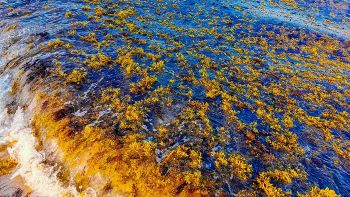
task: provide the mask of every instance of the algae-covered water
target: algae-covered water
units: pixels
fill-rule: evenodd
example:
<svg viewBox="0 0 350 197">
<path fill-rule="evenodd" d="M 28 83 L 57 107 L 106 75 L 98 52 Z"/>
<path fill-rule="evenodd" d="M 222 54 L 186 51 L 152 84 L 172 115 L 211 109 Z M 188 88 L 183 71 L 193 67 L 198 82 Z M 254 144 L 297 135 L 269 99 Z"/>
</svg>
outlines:
<svg viewBox="0 0 350 197">
<path fill-rule="evenodd" d="M 350 196 L 350 6 L 348 1 L 325 0 L 321 1 L 296 0 L 266 1 L 203 0 L 197 1 L 143 0 L 25 1 L 4 0 L 0 5 L 0 196 L 251 196 Z"/>
</svg>

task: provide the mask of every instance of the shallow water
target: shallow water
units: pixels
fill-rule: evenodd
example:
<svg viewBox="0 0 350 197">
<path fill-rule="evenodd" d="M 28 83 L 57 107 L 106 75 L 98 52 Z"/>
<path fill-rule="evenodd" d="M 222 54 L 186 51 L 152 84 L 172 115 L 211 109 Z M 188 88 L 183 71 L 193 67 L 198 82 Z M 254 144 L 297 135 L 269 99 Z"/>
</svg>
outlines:
<svg viewBox="0 0 350 197">
<path fill-rule="evenodd" d="M 296 195 L 310 191 L 312 187 L 327 188 L 342 196 L 350 195 L 350 133 L 350 76 L 350 4 L 346 1 L 223 1 L 140 1 L 0 1 L 0 110 L 0 142 L 7 146 L 7 153 L 19 163 L 10 173 L 12 177 L 21 176 L 32 190 L 31 196 L 89 195 L 94 196 L 143 196 L 206 195 L 210 196 L 263 195 L 269 196 Z M 12 191 L 5 188 L 0 190 L 5 195 Z"/>
</svg>

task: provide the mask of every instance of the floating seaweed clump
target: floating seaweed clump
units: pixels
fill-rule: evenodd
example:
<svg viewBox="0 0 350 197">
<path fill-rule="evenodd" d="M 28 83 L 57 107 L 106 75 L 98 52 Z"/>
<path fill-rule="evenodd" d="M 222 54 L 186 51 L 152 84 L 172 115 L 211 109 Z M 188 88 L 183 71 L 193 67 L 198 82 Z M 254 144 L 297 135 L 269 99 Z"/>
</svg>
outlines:
<svg viewBox="0 0 350 197">
<path fill-rule="evenodd" d="M 55 49 L 59 47 L 62 47 L 64 44 L 64 42 L 59 39 L 57 39 L 48 43 L 48 48 L 51 49 Z"/>
<path fill-rule="evenodd" d="M 87 74 L 85 70 L 86 69 L 74 69 L 67 77 L 67 82 L 70 83 L 74 83 L 78 85 L 82 84 L 84 80 L 87 76 Z"/>
<path fill-rule="evenodd" d="M 303 197 L 336 197 L 340 195 L 337 195 L 334 191 L 329 189 L 330 188 L 320 189 L 317 187 L 312 187 L 310 191 L 306 194 L 298 194 L 298 196 Z"/>
<path fill-rule="evenodd" d="M 3 175 L 10 174 L 14 169 L 17 165 L 17 163 L 14 159 L 10 158 L 8 158 L 4 160 L 0 160 L 0 175 Z"/>
</svg>

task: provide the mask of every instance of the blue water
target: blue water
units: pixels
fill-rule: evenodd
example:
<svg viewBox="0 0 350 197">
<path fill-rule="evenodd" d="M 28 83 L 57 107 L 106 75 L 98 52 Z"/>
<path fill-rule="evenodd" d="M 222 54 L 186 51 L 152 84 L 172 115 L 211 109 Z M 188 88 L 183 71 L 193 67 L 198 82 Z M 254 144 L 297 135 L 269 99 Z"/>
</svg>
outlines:
<svg viewBox="0 0 350 197">
<path fill-rule="evenodd" d="M 227 54 L 217 53 L 202 48 L 199 54 L 207 56 L 214 62 L 221 64 L 227 64 L 232 56 L 240 55 L 234 48 L 234 44 L 253 53 L 264 61 L 261 70 L 268 72 L 271 67 L 279 67 L 269 56 L 254 45 L 250 46 L 237 41 L 253 36 L 267 38 L 268 44 L 277 45 L 276 41 L 261 33 L 262 28 L 277 34 L 283 31 L 305 32 L 309 37 L 318 38 L 325 36 L 337 40 L 341 43 L 346 43 L 350 37 L 350 6 L 348 1 L 326 1 L 322 4 L 317 1 L 296 1 L 302 9 L 295 9 L 284 4 L 280 7 L 272 6 L 266 1 L 258 1 L 208 0 L 194 1 L 190 0 L 177 2 L 179 9 L 172 8 L 173 1 L 166 0 L 162 2 L 152 1 L 131 2 L 137 14 L 146 20 L 142 22 L 135 17 L 131 17 L 131 21 L 154 35 L 141 34 L 129 35 L 134 39 L 146 40 L 146 44 L 133 44 L 134 47 L 141 47 L 146 52 L 155 52 L 150 46 L 156 46 L 162 49 L 174 49 L 162 57 L 166 64 L 165 72 L 158 76 L 158 81 L 154 88 L 169 85 L 169 79 L 175 79 L 187 76 L 191 70 L 196 77 L 200 76 L 199 66 L 200 60 L 188 52 L 201 42 L 205 40 L 205 45 L 214 48 L 224 48 Z M 73 62 L 71 58 L 75 58 L 82 62 L 90 54 L 98 54 L 98 50 L 89 43 L 84 42 L 79 38 L 95 30 L 98 40 L 102 40 L 106 34 L 117 35 L 110 47 L 105 47 L 100 51 L 114 59 L 119 55 L 116 49 L 127 45 L 122 36 L 125 30 L 102 27 L 100 23 L 90 23 L 85 27 L 77 27 L 77 35 L 71 36 L 66 33 L 71 29 L 70 24 L 75 21 L 88 21 L 88 14 L 82 14 L 81 6 L 86 4 L 82 1 L 9 1 L 0 1 L 0 28 L 12 24 L 17 24 L 19 39 L 30 36 L 41 37 L 34 44 L 39 45 L 60 37 L 63 42 L 68 42 L 87 53 L 78 55 L 70 53 L 63 49 L 52 52 L 40 51 L 40 59 L 47 59 L 53 62 L 58 61 L 62 62 L 63 71 L 68 72 L 77 67 L 85 67 L 81 64 Z M 303 168 L 308 174 L 308 179 L 302 183 L 296 182 L 288 186 L 293 192 L 305 192 L 309 186 L 317 185 L 321 188 L 329 187 L 345 197 L 350 195 L 350 171 L 349 164 L 334 165 L 333 160 L 337 155 L 330 149 L 321 152 L 322 146 L 332 147 L 330 143 L 323 145 L 309 142 L 307 132 L 308 128 L 305 124 L 295 121 L 291 131 L 298 135 L 298 141 L 305 151 L 305 155 L 299 163 L 292 165 Z M 139 75 L 129 79 L 124 78 L 120 65 L 111 68 L 104 68 L 98 71 L 87 68 L 88 77 L 83 85 L 70 89 L 79 99 L 71 102 L 76 102 L 91 113 L 99 110 L 90 107 L 90 102 L 99 95 L 99 90 L 109 87 L 121 88 L 123 93 L 128 94 L 127 84 L 141 80 Z M 190 86 L 193 90 L 192 100 L 212 103 L 210 117 L 212 128 L 225 127 L 224 116 L 217 106 L 221 102 L 221 98 L 210 99 L 205 97 L 205 89 L 201 86 L 176 80 L 173 85 L 174 97 L 179 103 L 186 102 L 187 97 L 177 93 L 183 91 L 179 85 Z M 162 23 L 171 24 L 188 32 L 192 29 L 199 30 L 203 28 L 215 29 L 217 33 L 227 35 L 231 33 L 236 41 L 230 42 L 214 35 L 186 35 L 174 29 L 162 25 Z M 258 122 L 257 130 L 265 131 L 271 130 L 270 126 L 263 123 L 250 108 L 233 108 L 240 113 L 236 116 L 246 124 Z M 299 107 L 306 111 L 309 116 L 320 116 L 325 110 L 325 106 L 318 106 L 295 95 Z M 248 155 L 247 149 L 233 141 L 218 148 L 231 152 L 237 152 Z M 252 182 L 265 167 L 257 158 L 251 158 L 253 170 Z M 261 85 L 268 87 L 273 83 L 284 84 L 285 82 L 273 77 L 267 76 L 261 76 Z M 345 106 L 341 106 L 332 100 L 327 101 L 339 112 L 346 111 L 350 113 L 350 98 L 346 98 Z M 190 71 L 178 65 L 176 57 L 177 52 L 184 54 L 191 68 Z M 275 98 L 266 92 L 262 91 L 262 98 L 268 106 L 276 106 Z M 156 33 L 168 33 L 170 39 L 181 42 L 184 46 L 177 49 L 164 38 Z M 324 81 L 317 81 L 324 91 L 342 91 Z M 345 141 L 350 139 L 349 130 L 343 131 L 334 130 L 335 135 Z M 214 170 L 214 161 L 204 156 L 203 160 L 206 170 Z M 294 66 L 301 61 L 288 58 L 279 62 L 280 64 L 289 63 Z M 254 100 L 238 93 L 242 102 L 253 104 Z M 239 23 L 252 27 L 235 29 L 234 34 L 229 30 Z M 349 63 L 343 53 L 329 55 L 331 59 L 342 58 Z M 298 54 L 302 51 L 277 49 L 276 54 L 285 52 Z M 213 80 L 216 75 L 216 70 L 208 70 L 209 78 Z M 146 95 L 133 95 L 132 101 L 142 100 Z M 140 65 L 152 64 L 150 60 L 137 60 Z M 70 19 L 65 18 L 65 13 L 69 11 L 73 13 L 74 17 Z M 229 79 L 238 84 L 245 83 L 233 77 Z M 154 124 L 147 124 L 147 131 L 153 131 Z M 216 16 L 220 19 L 214 25 L 210 22 Z M 0 36 L 0 47 L 5 45 L 4 38 Z M 166 9 L 157 10 L 159 4 L 166 5 Z M 311 71 L 311 73 L 327 73 L 327 70 Z M 229 18 L 233 22 L 229 23 L 221 22 L 225 18 Z M 349 81 L 349 73 L 344 73 L 345 80 Z M 276 113 L 276 118 L 282 119 L 283 114 Z M 299 40 L 298 45 L 304 45 L 306 40 Z M 121 3 L 121 10 L 126 7 L 128 3 Z M 301 38 L 297 33 L 288 37 Z M 148 17 L 152 17 L 152 23 L 147 23 Z M 242 66 L 242 70 L 250 72 L 247 67 Z M 317 134 L 312 138 L 323 140 Z M 157 115 L 150 113 L 149 119 Z M 154 137 L 149 137 L 148 141 L 154 141 Z M 300 92 L 310 93 L 304 89 Z M 294 68 L 299 71 L 304 68 Z M 242 10 L 236 9 L 238 5 Z"/>
</svg>

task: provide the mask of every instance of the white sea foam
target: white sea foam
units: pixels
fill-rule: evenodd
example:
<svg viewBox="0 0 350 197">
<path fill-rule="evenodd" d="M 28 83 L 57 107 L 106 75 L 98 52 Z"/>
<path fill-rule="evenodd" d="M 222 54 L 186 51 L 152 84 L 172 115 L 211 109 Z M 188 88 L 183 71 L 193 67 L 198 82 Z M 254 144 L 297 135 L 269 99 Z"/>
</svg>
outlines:
<svg viewBox="0 0 350 197">
<path fill-rule="evenodd" d="M 0 196 L 5 194 L 11 197 L 11 192 L 17 191 L 10 187 L 17 186 L 11 183 L 11 178 L 13 183 L 16 176 L 22 177 L 25 185 L 32 189 L 30 196 L 50 197 L 61 196 L 66 193 L 68 193 L 74 196 L 80 196 L 74 185 L 64 186 L 59 180 L 57 176 L 59 169 L 54 165 L 45 164 L 47 157 L 52 156 L 56 149 L 55 147 L 48 147 L 53 150 L 44 150 L 49 152 L 40 151 L 36 150 L 38 140 L 34 135 L 31 126 L 32 110 L 35 106 L 29 83 L 26 86 L 25 78 L 21 78 L 21 93 L 15 98 L 10 94 L 13 75 L 1 73 L 0 78 L 0 144 L 6 144 L 10 142 L 16 142 L 13 146 L 8 148 L 8 152 L 11 157 L 17 161 L 18 166 L 11 176 L 0 177 Z M 4 32 L 4 29 L 0 29 L 0 62 L 0 69 L 4 68 L 5 65 L 14 58 L 24 56 L 30 52 L 29 43 L 25 41 L 33 31 L 25 31 L 18 27 L 15 31 Z M 14 101 L 17 106 L 29 105 L 27 109 L 18 108 L 14 114 L 8 113 L 7 106 Z M 90 188 L 84 192 L 84 196 L 96 196 L 96 192 Z M 18 38 L 22 41 L 12 42 L 13 38 Z M 11 70 L 15 74 L 19 71 Z"/>
<path fill-rule="evenodd" d="M 8 150 L 11 157 L 15 158 L 20 165 L 13 175 L 13 177 L 19 175 L 25 179 L 26 183 L 34 191 L 33 195 L 43 196 L 60 196 L 64 193 L 78 194 L 72 186 L 67 188 L 63 187 L 57 178 L 58 171 L 53 169 L 56 166 L 49 166 L 42 164 L 45 160 L 45 152 L 38 152 L 35 148 L 37 144 L 36 138 L 33 135 L 32 131 L 30 127 L 28 115 L 20 107 L 16 112 L 12 120 L 7 138 L 8 141 L 16 141 L 17 143 L 12 147 Z"/>
<path fill-rule="evenodd" d="M 0 77 L 0 110 L 1 108 L 0 116 L 0 143 L 16 142 L 13 146 L 8 148 L 9 155 L 18 162 L 18 167 L 12 175 L 12 178 L 19 176 L 25 180 L 25 184 L 33 190 L 31 196 L 45 196 L 49 197 L 54 196 L 61 196 L 65 193 L 69 193 L 75 196 L 79 195 L 74 186 L 64 187 L 60 182 L 57 176 L 58 171 L 56 166 L 45 165 L 44 163 L 46 156 L 44 152 L 36 150 L 37 140 L 33 134 L 30 123 L 32 114 L 31 111 L 35 106 L 35 102 L 32 102 L 26 110 L 19 107 L 14 115 L 7 113 L 6 105 L 11 102 L 11 97 L 9 94 L 9 75 Z M 89 191 L 89 195 L 93 192 Z"/>
<path fill-rule="evenodd" d="M 8 115 L 7 110 L 5 107 L 6 105 L 9 101 L 8 97 L 8 93 L 10 89 L 10 77 L 9 75 L 5 75 L 0 77 L 0 144 L 4 141 L 3 137 L 5 133 L 8 129 L 7 124 L 8 126 L 10 121 Z"/>
</svg>

